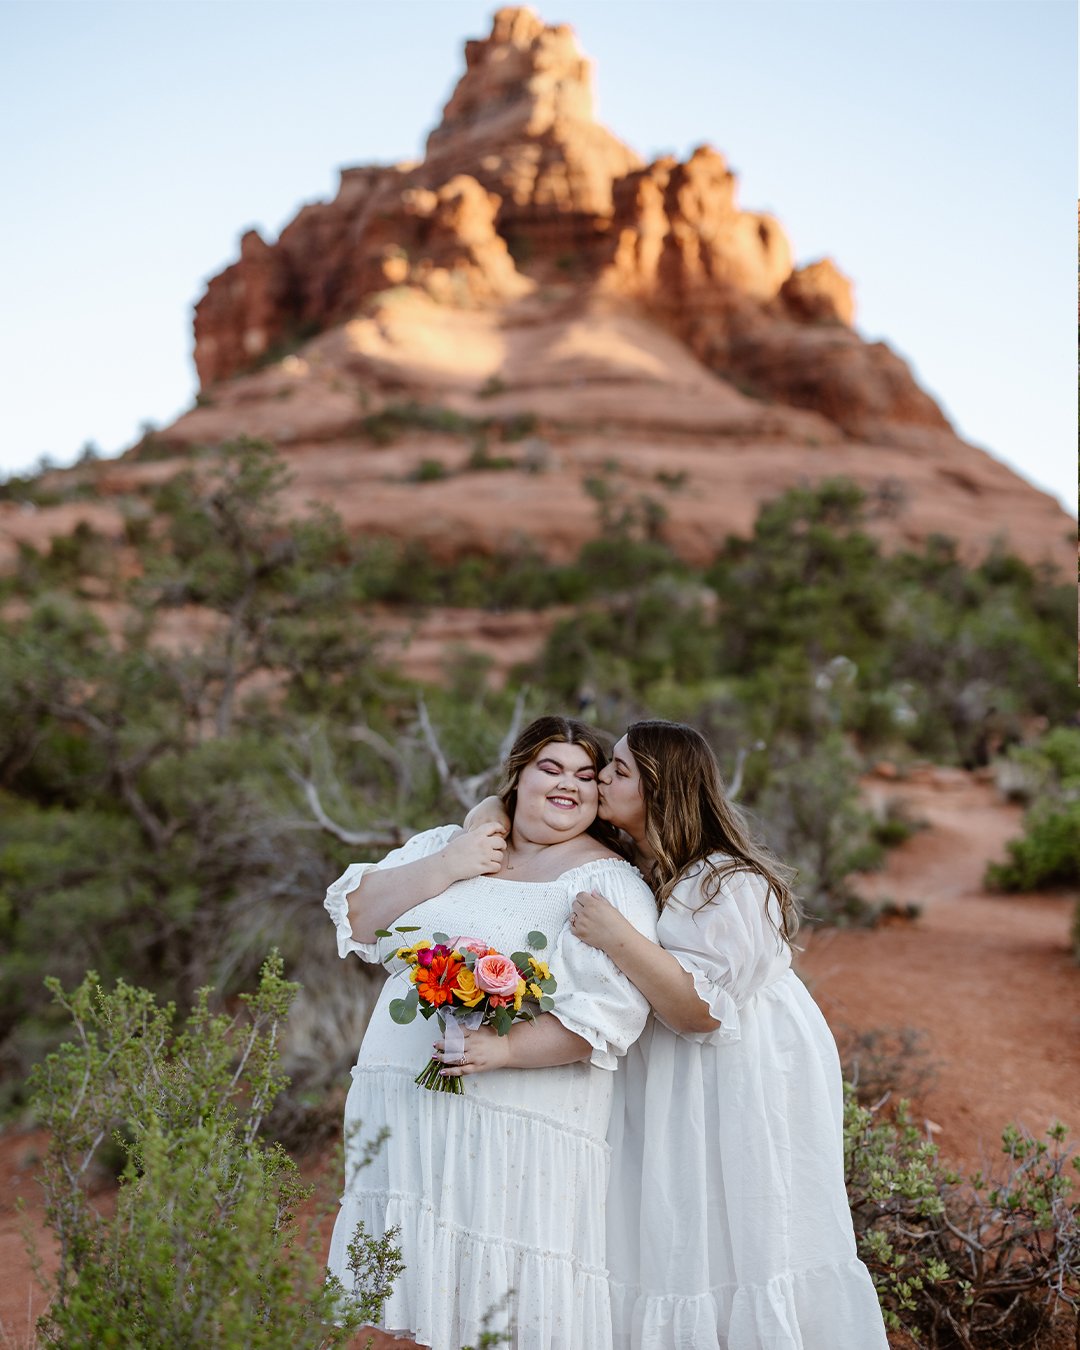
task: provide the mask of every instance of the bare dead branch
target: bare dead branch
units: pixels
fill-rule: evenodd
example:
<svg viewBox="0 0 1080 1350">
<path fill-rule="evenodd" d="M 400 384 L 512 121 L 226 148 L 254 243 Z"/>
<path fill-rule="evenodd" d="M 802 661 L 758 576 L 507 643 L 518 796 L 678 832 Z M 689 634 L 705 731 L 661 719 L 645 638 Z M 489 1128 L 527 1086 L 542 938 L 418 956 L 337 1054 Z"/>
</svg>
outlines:
<svg viewBox="0 0 1080 1350">
<path fill-rule="evenodd" d="M 752 752 L 760 751 L 765 748 L 765 743 L 759 739 L 752 746 L 740 748 L 737 754 L 735 768 L 730 781 L 727 787 L 726 794 L 730 801 L 735 801 L 740 793 L 743 783 L 744 770 L 747 757 Z"/>
<path fill-rule="evenodd" d="M 440 780 L 444 786 L 453 788 L 453 778 L 447 761 L 431 722 L 424 697 L 420 695 L 417 701 L 417 706 L 420 723 L 426 743 L 435 763 Z"/>
<path fill-rule="evenodd" d="M 340 825 L 329 816 L 322 805 L 316 785 L 290 766 L 287 770 L 290 777 L 303 791 L 310 811 L 321 828 L 346 844 L 367 848 L 394 848 L 400 846 L 413 831 L 397 822 L 388 823 L 379 829 L 363 831 L 351 831 Z"/>
<path fill-rule="evenodd" d="M 397 779 L 399 798 L 403 801 L 408 798 L 412 785 L 412 778 L 410 769 L 406 761 L 394 745 L 381 735 L 366 725 L 357 725 L 350 728 L 347 733 L 350 740 L 366 745 L 393 769 Z"/>
<path fill-rule="evenodd" d="M 528 688 L 522 686 L 517 695 L 510 725 L 500 745 L 499 754 L 500 766 L 506 760 L 515 741 L 520 733 Z"/>
</svg>

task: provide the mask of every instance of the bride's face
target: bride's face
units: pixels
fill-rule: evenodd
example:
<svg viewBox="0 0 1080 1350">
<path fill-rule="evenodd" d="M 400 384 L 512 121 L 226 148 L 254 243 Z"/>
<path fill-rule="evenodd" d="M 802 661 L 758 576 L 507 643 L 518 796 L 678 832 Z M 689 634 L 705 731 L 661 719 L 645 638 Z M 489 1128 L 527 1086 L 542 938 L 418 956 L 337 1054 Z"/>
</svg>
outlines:
<svg viewBox="0 0 1080 1350">
<path fill-rule="evenodd" d="M 597 773 L 589 752 L 582 746 L 554 740 L 542 747 L 522 770 L 518 779 L 514 829 L 534 842 L 553 843 L 572 838 L 588 829 L 596 817 L 598 804 Z"/>
</svg>

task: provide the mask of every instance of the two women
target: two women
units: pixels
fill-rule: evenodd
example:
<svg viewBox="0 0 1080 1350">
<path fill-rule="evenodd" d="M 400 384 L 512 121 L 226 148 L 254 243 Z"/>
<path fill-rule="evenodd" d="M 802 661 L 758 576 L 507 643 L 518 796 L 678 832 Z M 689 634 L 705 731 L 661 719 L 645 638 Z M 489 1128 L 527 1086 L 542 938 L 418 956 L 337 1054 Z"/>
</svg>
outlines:
<svg viewBox="0 0 1080 1350">
<path fill-rule="evenodd" d="M 723 794 L 715 759 L 702 738 L 690 728 L 652 721 L 633 725 L 600 775 L 600 817 L 631 837 L 636 862 L 653 887 L 660 912 L 658 948 L 645 924 L 627 923 L 603 883 L 579 887 L 561 956 L 583 947 L 604 954 L 657 1013 L 617 1076 L 617 1102 L 611 1123 L 612 1177 L 607 1199 L 607 1251 L 616 1348 L 638 1350 L 885 1350 L 886 1338 L 872 1282 L 857 1258 L 843 1179 L 841 1081 L 835 1046 L 818 1009 L 790 969 L 790 940 L 797 922 L 794 901 L 778 866 L 753 845 Z M 475 1031 L 466 1038 L 466 1063 L 445 1070 L 465 1076 L 472 1092 L 504 1054 L 489 1031 Z M 553 1019 L 545 1035 L 553 1053 L 566 1054 L 565 1038 L 584 1029 Z M 519 1308 L 518 1344 L 561 1345 L 551 1338 L 531 1341 Z M 607 1343 L 581 1337 L 570 1342 L 579 1350 Z"/>
<path fill-rule="evenodd" d="M 430 1056 L 435 1022 L 394 1023 L 387 1008 L 401 987 L 388 979 L 364 1037 L 346 1105 L 347 1178 L 328 1263 L 348 1288 L 347 1246 L 360 1220 L 374 1236 L 397 1226 L 405 1267 L 384 1310 L 384 1326 L 441 1350 L 478 1342 L 484 1316 L 512 1291 L 516 1350 L 611 1350 L 612 1334 L 604 1229 L 609 1156 L 607 1140 L 617 1061 L 640 1035 L 649 1010 L 645 999 L 600 950 L 577 941 L 568 928 L 571 908 L 579 891 L 600 888 L 627 922 L 651 944 L 656 932 L 656 903 L 637 871 L 605 842 L 614 832 L 596 821 L 603 748 L 589 727 L 560 718 L 540 718 L 522 733 L 509 755 L 501 803 L 511 823 L 506 840 L 494 825 L 466 833 L 454 825 L 424 832 L 377 864 L 352 865 L 328 890 L 326 904 L 337 926 L 339 952 L 378 961 L 397 945 L 374 935 L 399 923 L 418 926 L 418 938 L 439 931 L 478 938 L 506 952 L 521 949 L 531 929 L 553 940 L 547 960 L 558 981 L 556 1011 L 466 1051 L 468 1081 L 462 1095 L 423 1090 L 413 1078 Z M 367 1143 L 383 1129 L 389 1134 L 370 1166 L 358 1167 Z"/>
</svg>

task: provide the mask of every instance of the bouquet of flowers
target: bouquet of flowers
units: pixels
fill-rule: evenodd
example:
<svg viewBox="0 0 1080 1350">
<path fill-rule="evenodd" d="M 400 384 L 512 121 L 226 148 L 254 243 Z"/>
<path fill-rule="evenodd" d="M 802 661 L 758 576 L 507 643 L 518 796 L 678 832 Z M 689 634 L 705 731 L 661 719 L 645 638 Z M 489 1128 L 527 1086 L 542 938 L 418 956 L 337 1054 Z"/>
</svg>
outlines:
<svg viewBox="0 0 1080 1350">
<path fill-rule="evenodd" d="M 448 1051 L 452 1054 L 455 1041 L 464 1046 L 463 1030 L 492 1025 L 499 1035 L 507 1034 L 516 1020 L 531 1020 L 554 1006 L 555 980 L 545 962 L 525 950 L 507 956 L 480 939 L 461 935 L 452 941 L 445 933 L 433 933 L 430 939 L 422 939 L 393 953 L 387 960 L 405 963 L 397 973 L 406 975 L 412 987 L 404 997 L 390 1001 L 390 1016 L 400 1024 L 412 1023 L 418 1011 L 424 1018 L 438 1017 Z M 458 1093 L 463 1091 L 460 1076 L 442 1077 L 443 1061 L 433 1056 L 414 1081 L 425 1088 Z M 548 946 L 544 933 L 530 932 L 525 942 L 535 952 Z M 399 926 L 392 932 L 380 929 L 377 936 L 381 938 L 420 931 L 414 926 Z"/>
</svg>

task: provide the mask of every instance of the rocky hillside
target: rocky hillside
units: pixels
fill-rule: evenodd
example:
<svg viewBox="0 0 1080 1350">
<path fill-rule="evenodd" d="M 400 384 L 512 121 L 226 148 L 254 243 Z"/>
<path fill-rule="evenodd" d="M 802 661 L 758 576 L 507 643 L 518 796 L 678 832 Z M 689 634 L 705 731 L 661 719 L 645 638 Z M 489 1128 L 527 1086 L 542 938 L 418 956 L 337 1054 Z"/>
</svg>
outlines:
<svg viewBox="0 0 1080 1350">
<path fill-rule="evenodd" d="M 285 451 L 295 472 L 295 499 L 330 501 L 352 530 L 421 538 L 442 555 L 502 549 L 527 535 L 552 557 L 570 556 L 597 530 L 599 497 L 652 511 L 658 530 L 689 560 L 708 558 L 727 533 L 748 531 L 761 503 L 794 483 L 845 474 L 889 504 L 876 528 L 891 541 L 917 542 L 935 533 L 953 536 L 970 559 L 1003 541 L 1024 558 L 1071 569 L 1076 527 L 1055 501 L 958 436 L 897 354 L 855 332 L 853 285 L 828 258 L 797 267 L 781 224 L 737 205 L 735 176 L 712 147 L 648 164 L 593 119 L 590 69 L 567 26 L 548 27 L 528 8 L 497 12 L 490 36 L 465 44 L 466 68 L 419 163 L 345 168 L 335 199 L 305 206 L 273 244 L 247 232 L 238 261 L 212 280 L 195 311 L 195 358 L 202 389 L 195 408 L 125 457 L 93 471 L 94 503 L 62 504 L 27 515 L 3 503 L 0 538 L 39 540 L 93 510 L 96 529 L 120 528 L 122 504 L 185 461 L 190 448 L 242 434 L 266 438 Z"/>
</svg>

